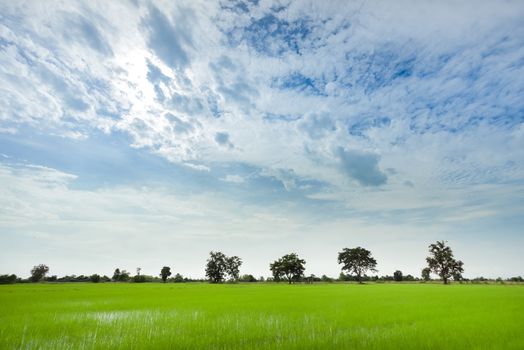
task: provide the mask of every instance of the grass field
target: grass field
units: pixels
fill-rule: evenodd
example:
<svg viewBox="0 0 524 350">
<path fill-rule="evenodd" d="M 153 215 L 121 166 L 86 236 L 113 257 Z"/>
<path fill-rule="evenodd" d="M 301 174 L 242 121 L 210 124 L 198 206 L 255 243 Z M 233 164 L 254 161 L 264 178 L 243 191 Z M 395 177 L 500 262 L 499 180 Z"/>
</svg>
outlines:
<svg viewBox="0 0 524 350">
<path fill-rule="evenodd" d="M 264 284 L 211 285 L 207 284 L 91 284 L 72 283 L 68 284 L 29 284 L 0 286 L 0 349 L 140 349 L 144 348 L 179 349 L 407 349 L 524 349 L 524 285 L 455 285 L 447 286 L 431 284 L 326 284 L 306 285 Z"/>
</svg>

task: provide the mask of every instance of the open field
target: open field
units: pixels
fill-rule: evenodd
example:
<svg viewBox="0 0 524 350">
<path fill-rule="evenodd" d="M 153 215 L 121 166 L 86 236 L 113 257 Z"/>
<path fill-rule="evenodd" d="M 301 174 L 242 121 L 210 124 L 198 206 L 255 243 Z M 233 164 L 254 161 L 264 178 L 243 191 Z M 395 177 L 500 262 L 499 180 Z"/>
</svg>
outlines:
<svg viewBox="0 0 524 350">
<path fill-rule="evenodd" d="M 113 283 L 97 284 L 70 283 L 66 284 L 33 284 L 0 286 L 0 349 L 139 349 L 143 348 L 218 349 L 320 349 L 333 348 L 356 349 L 524 349 L 524 285 L 455 285 L 447 286 L 431 284 L 325 284 L 307 285 L 263 284 L 212 285 L 206 284 L 117 284 Z"/>
</svg>

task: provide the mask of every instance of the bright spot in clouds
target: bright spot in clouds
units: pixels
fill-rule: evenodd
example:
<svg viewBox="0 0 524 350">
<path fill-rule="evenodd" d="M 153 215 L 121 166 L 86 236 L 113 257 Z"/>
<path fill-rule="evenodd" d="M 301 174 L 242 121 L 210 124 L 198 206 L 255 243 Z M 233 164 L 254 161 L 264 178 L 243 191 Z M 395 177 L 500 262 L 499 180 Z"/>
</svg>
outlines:
<svg viewBox="0 0 524 350">
<path fill-rule="evenodd" d="M 26 274 L 35 263 L 47 263 L 55 274 L 110 273 L 116 267 L 156 274 L 164 264 L 185 275 L 203 277 L 203 264 L 210 249 L 243 257 L 245 274 L 268 275 L 268 262 L 284 253 L 297 252 L 307 260 L 307 273 L 338 275 L 336 253 L 344 247 L 365 246 L 377 257 L 381 274 L 392 274 L 396 269 L 419 276 L 429 242 L 445 238 L 465 263 L 466 277 L 522 275 L 524 266 L 518 247 L 523 246 L 524 210 L 524 23 L 524 4 L 518 1 L 402 2 L 260 1 L 98 2 L 67 2 L 0 1 L 0 245 L 10 247 L 0 258 L 1 273 Z"/>
</svg>

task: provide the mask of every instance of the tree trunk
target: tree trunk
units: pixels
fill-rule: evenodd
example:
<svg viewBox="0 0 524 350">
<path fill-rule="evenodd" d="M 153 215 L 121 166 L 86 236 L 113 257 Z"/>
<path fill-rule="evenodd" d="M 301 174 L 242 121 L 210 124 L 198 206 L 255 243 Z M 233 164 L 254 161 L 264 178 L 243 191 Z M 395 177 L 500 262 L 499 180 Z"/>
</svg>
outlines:
<svg viewBox="0 0 524 350">
<path fill-rule="evenodd" d="M 357 276 L 358 283 L 361 284 L 362 284 L 361 276 L 359 273 Z"/>
<path fill-rule="evenodd" d="M 444 280 L 444 284 L 448 284 L 448 278 L 444 277 L 443 280 Z"/>
</svg>

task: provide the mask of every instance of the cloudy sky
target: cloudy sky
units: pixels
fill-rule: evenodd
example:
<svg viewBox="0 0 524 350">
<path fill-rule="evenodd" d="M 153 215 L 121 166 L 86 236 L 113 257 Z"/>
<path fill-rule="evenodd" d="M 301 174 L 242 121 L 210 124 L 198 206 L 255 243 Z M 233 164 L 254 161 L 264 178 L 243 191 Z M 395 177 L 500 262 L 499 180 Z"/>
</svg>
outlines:
<svg viewBox="0 0 524 350">
<path fill-rule="evenodd" d="M 27 276 L 33 264 L 47 263 L 53 274 L 111 274 L 115 267 L 156 275 L 164 264 L 187 276 L 202 277 L 208 251 L 217 250 L 244 258 L 241 272 L 267 276 L 269 262 L 288 252 L 296 252 L 308 261 L 306 273 L 338 275 L 337 252 L 346 247 L 364 246 L 378 259 L 379 274 L 391 274 L 397 269 L 419 276 L 429 243 L 446 239 L 465 264 L 465 277 L 524 275 L 524 1 L 165 1 L 0 1 L 0 247 L 0 272 Z"/>
</svg>

